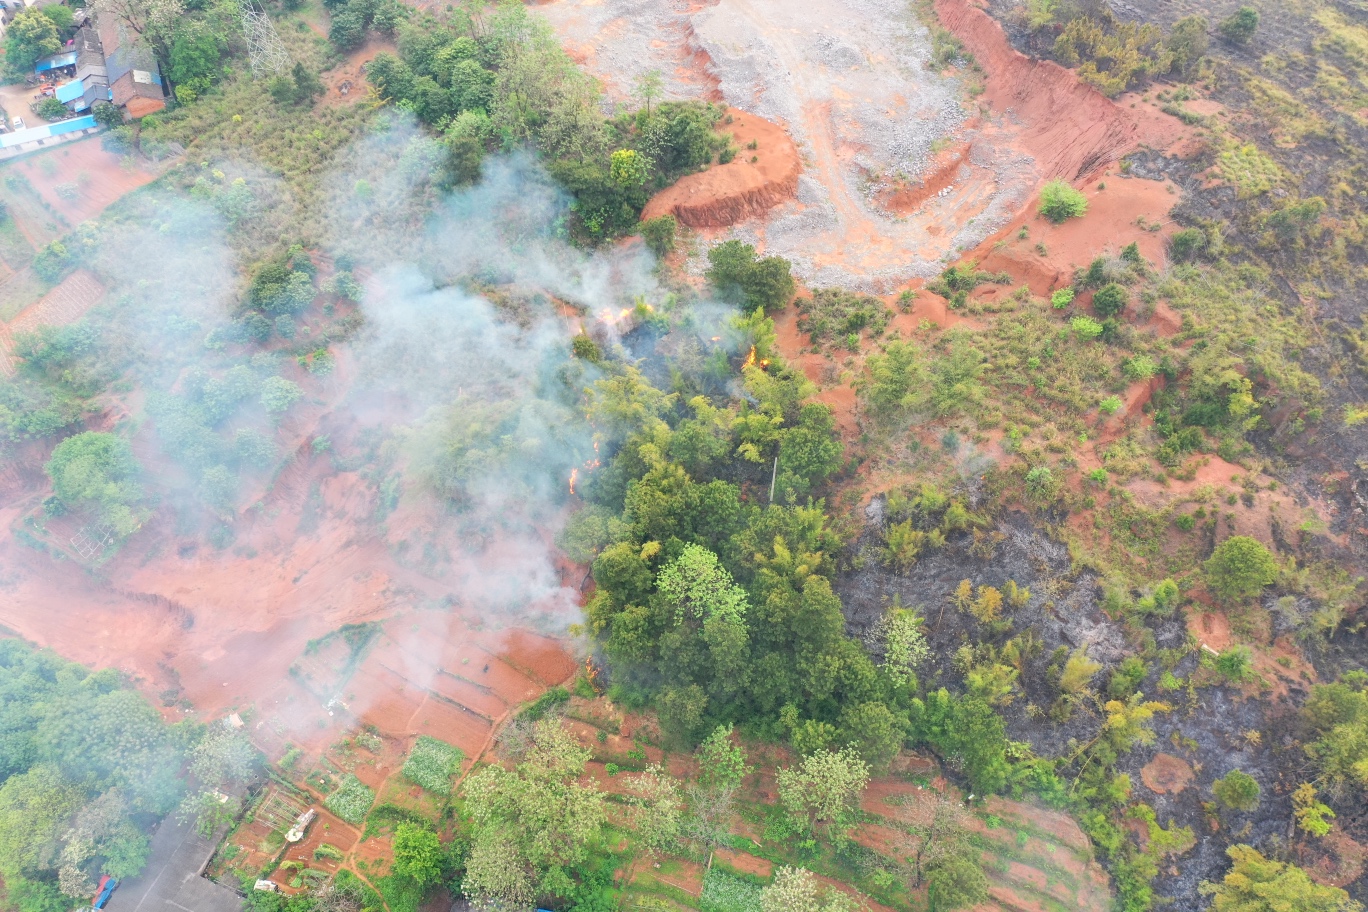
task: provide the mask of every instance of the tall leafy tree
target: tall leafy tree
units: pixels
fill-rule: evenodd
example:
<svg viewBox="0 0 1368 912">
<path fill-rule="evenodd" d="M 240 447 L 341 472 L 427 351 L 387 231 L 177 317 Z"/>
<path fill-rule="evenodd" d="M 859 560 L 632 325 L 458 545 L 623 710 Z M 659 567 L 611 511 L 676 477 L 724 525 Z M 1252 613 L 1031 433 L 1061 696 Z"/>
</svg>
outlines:
<svg viewBox="0 0 1368 912">
<path fill-rule="evenodd" d="M 1211 909 L 1215 912 L 1361 912 L 1362 906 L 1341 889 L 1318 884 L 1312 880 L 1305 871 L 1295 865 L 1266 858 L 1249 845 L 1233 845 L 1226 850 L 1233 864 L 1220 883 L 1205 883 L 1201 885 L 1202 892 L 1212 897 Z"/>
<path fill-rule="evenodd" d="M 836 835 L 850 823 L 859 806 L 859 800 L 869 780 L 869 768 L 854 749 L 846 748 L 835 752 L 824 750 L 808 755 L 798 766 L 778 771 L 777 782 L 779 796 L 791 819 L 806 832 L 812 833 L 821 825 L 829 835 Z"/>
<path fill-rule="evenodd" d="M 16 77 L 31 73 L 37 60 L 56 53 L 62 46 L 57 25 L 40 8 L 30 7 L 19 11 L 7 27 L 5 33 L 6 67 L 11 75 Z"/>
<path fill-rule="evenodd" d="M 541 895 L 564 896 L 574 887 L 569 871 L 584 862 L 605 818 L 604 797 L 596 787 L 578 782 L 591 752 L 580 747 L 555 718 L 540 721 L 513 770 L 491 764 L 470 777 L 465 784 L 466 804 L 474 829 L 463 887 L 466 893 L 484 900 L 519 905 Z"/>
</svg>

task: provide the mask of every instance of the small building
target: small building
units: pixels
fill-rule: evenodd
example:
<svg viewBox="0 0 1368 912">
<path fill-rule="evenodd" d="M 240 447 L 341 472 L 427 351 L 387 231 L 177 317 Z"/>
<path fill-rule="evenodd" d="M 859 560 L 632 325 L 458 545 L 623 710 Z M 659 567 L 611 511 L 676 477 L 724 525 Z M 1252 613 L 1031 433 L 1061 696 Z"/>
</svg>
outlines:
<svg viewBox="0 0 1368 912">
<path fill-rule="evenodd" d="M 40 60 L 35 66 L 35 75 L 44 82 L 55 83 L 53 95 L 75 114 L 88 111 L 98 102 L 107 101 L 124 110 L 128 118 L 137 119 L 166 107 L 163 79 L 151 50 L 124 39 L 123 28 L 116 24 L 97 23 L 98 28 L 85 25 L 80 28 L 71 44 L 60 53 Z"/>
<path fill-rule="evenodd" d="M 129 117 L 137 119 L 165 108 L 165 94 L 162 77 L 153 54 L 150 49 L 125 40 L 124 31 L 117 23 L 107 23 L 97 20 L 99 39 L 105 59 L 106 78 L 111 94 L 112 103 L 125 110 Z"/>
</svg>

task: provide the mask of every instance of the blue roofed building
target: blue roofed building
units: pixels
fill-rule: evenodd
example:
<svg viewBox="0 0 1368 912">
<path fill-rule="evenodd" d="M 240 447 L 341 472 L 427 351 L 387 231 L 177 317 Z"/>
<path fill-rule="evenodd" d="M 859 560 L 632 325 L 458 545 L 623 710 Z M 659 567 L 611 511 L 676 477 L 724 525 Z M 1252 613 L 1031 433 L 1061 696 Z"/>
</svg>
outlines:
<svg viewBox="0 0 1368 912">
<path fill-rule="evenodd" d="M 121 29 L 116 25 L 108 27 L 97 28 L 87 26 L 80 28 L 70 48 L 38 62 L 34 69 L 38 75 L 60 73 L 71 77 L 55 86 L 55 97 L 74 113 L 87 112 L 99 101 L 108 101 L 124 110 L 129 118 L 136 119 L 165 108 L 164 83 L 154 56 L 149 49 L 124 39 Z"/>
</svg>

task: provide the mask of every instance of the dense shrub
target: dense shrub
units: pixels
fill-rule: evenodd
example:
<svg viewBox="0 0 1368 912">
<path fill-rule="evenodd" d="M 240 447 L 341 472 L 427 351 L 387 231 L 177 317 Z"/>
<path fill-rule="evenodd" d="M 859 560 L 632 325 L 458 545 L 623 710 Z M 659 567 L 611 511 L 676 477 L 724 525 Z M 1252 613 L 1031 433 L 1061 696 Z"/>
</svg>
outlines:
<svg viewBox="0 0 1368 912">
<path fill-rule="evenodd" d="M 640 229 L 642 237 L 647 246 L 658 257 L 663 258 L 673 251 L 675 247 L 678 223 L 674 216 L 667 214 L 642 222 Z"/>
<path fill-rule="evenodd" d="M 1129 293 L 1125 287 L 1114 282 L 1103 286 L 1094 293 L 1093 302 L 1093 309 L 1101 317 L 1110 317 L 1119 314 L 1124 310 L 1129 298 Z"/>
<path fill-rule="evenodd" d="M 1048 183 L 1041 190 L 1039 213 L 1052 222 L 1061 223 L 1071 218 L 1079 217 L 1086 213 L 1088 206 L 1086 196 L 1062 180 L 1055 180 Z"/>
<path fill-rule="evenodd" d="M 120 535 L 130 535 L 141 523 L 142 517 L 137 508 L 142 493 L 137 481 L 139 466 L 127 441 L 111 433 L 85 432 L 68 438 L 57 445 L 46 467 L 56 497 L 70 508 L 88 507 L 96 513 L 100 521 L 110 526 Z"/>
<path fill-rule="evenodd" d="M 1263 544 L 1248 536 L 1232 536 L 1219 544 L 1204 566 L 1206 583 L 1213 593 L 1224 601 L 1235 602 L 1247 600 L 1255 596 L 1276 579 L 1278 568 L 1276 559 Z"/>
<path fill-rule="evenodd" d="M 1223 37 L 1234 44 L 1241 45 L 1248 43 L 1253 37 L 1256 32 L 1260 22 L 1260 16 L 1257 10 L 1249 6 L 1242 6 L 1232 15 L 1221 21 L 1218 28 Z"/>
<path fill-rule="evenodd" d="M 787 260 L 777 256 L 759 258 L 753 246 L 731 239 L 715 246 L 707 252 L 710 265 L 706 273 L 708 280 L 723 298 L 739 305 L 748 312 L 774 309 L 782 306 L 792 299 L 796 286 L 791 274 L 791 264 Z"/>
</svg>

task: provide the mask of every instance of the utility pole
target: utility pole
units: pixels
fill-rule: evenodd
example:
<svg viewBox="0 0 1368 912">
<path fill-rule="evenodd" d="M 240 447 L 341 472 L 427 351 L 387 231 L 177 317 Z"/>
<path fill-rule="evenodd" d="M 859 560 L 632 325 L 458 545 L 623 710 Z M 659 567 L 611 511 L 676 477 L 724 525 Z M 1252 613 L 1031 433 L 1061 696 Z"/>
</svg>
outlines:
<svg viewBox="0 0 1368 912">
<path fill-rule="evenodd" d="M 769 503 L 772 504 L 774 497 L 775 485 L 777 478 L 777 473 L 778 455 L 776 455 L 773 467 L 771 485 L 769 495 Z"/>
</svg>

